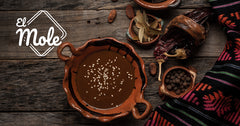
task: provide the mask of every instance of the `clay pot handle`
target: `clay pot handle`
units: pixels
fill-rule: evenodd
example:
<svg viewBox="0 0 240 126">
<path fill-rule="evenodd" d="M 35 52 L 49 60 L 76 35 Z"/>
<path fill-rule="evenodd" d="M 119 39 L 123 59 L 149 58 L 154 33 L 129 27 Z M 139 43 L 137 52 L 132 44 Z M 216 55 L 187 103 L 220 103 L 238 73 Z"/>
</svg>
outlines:
<svg viewBox="0 0 240 126">
<path fill-rule="evenodd" d="M 147 117 L 148 114 L 149 116 L 150 111 L 151 113 L 152 108 L 151 104 L 147 101 L 145 99 L 141 98 L 141 100 L 137 103 L 142 103 L 146 105 L 146 108 L 144 112 L 140 115 L 138 109 L 135 107 L 133 107 L 132 112 L 134 118 L 137 119 L 143 119 Z"/>
<path fill-rule="evenodd" d="M 197 71 L 194 67 L 190 66 L 188 67 L 189 71 L 189 72 L 192 76 L 193 82 L 195 82 L 197 74 Z"/>
<path fill-rule="evenodd" d="M 57 54 L 60 59 L 64 61 L 66 61 L 70 60 L 70 57 L 68 56 L 62 55 L 62 52 L 64 48 L 68 46 L 69 47 L 72 54 L 74 55 L 76 51 L 73 45 L 69 42 L 65 42 L 63 43 L 59 46 L 57 50 Z"/>
</svg>

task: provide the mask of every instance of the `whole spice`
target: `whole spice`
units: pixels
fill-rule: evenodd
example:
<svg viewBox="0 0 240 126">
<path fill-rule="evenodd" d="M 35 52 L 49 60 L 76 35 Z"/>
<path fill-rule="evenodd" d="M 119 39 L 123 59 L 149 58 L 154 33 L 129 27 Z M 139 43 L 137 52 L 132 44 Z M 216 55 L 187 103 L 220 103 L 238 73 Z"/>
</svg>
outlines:
<svg viewBox="0 0 240 126">
<path fill-rule="evenodd" d="M 209 9 L 203 8 L 199 8 L 201 9 L 196 9 L 191 12 L 184 14 L 186 15 L 181 15 L 174 18 L 168 25 L 165 31 L 167 31 L 166 32 L 159 41 L 155 48 L 154 53 L 154 55 L 159 64 L 159 71 L 161 71 L 161 64 L 166 61 L 168 57 L 175 57 L 179 59 L 185 59 L 191 55 L 194 50 L 198 47 L 205 38 L 206 34 L 206 30 L 203 26 L 203 25 L 206 21 L 207 20 L 210 13 Z M 159 75 L 159 81 L 161 81 L 160 76 L 162 75 Z M 161 72 L 158 73 L 161 74 Z"/>
<path fill-rule="evenodd" d="M 114 21 L 117 15 L 117 13 L 115 9 L 114 9 L 110 11 L 108 18 L 108 22 L 111 23 Z"/>
<path fill-rule="evenodd" d="M 150 73 L 152 76 L 156 75 L 157 71 L 157 67 L 155 63 L 150 63 L 149 66 Z"/>
<path fill-rule="evenodd" d="M 186 91 L 186 88 L 187 90 L 192 82 L 192 79 L 190 74 L 186 71 L 182 69 L 175 69 L 167 73 L 165 80 L 166 89 L 169 91 L 173 91 L 176 95 L 180 95 L 182 93 Z"/>
<path fill-rule="evenodd" d="M 134 18 L 135 14 L 132 6 L 130 5 L 129 4 L 126 8 L 126 14 L 129 19 L 130 19 Z"/>
</svg>

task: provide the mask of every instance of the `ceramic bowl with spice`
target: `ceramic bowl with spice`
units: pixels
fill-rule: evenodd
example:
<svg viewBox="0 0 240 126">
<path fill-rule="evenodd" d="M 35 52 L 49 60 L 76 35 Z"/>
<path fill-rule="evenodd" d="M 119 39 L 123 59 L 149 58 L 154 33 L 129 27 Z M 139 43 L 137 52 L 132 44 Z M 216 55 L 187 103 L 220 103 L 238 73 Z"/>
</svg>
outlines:
<svg viewBox="0 0 240 126">
<path fill-rule="evenodd" d="M 159 88 L 159 95 L 161 96 L 166 95 L 174 98 L 178 98 L 182 96 L 188 92 L 194 87 L 196 76 L 196 69 L 192 67 L 187 68 L 185 67 L 179 66 L 175 66 L 166 70 L 164 74 L 163 75 L 161 84 Z"/>
<path fill-rule="evenodd" d="M 151 10 L 160 10 L 168 8 L 172 8 L 176 7 L 180 4 L 181 0 L 134 0 L 136 3 L 144 8 Z"/>
<path fill-rule="evenodd" d="M 126 35 L 128 40 L 129 41 L 135 44 L 140 47 L 145 48 L 149 48 L 155 45 L 157 42 L 160 36 L 160 34 L 155 35 L 152 37 L 147 38 L 150 40 L 143 40 L 142 42 L 140 41 L 138 36 L 139 36 L 137 31 L 139 30 L 136 25 L 135 18 L 137 17 L 134 17 L 130 22 L 128 30 Z M 152 15 L 148 14 L 147 15 L 148 19 L 147 19 L 150 25 L 152 24 L 150 23 L 156 22 L 158 22 L 154 24 L 157 26 L 155 26 L 159 31 L 157 32 L 161 32 L 162 27 L 164 22 L 163 21 L 163 20 Z"/>
<path fill-rule="evenodd" d="M 61 60 L 65 61 L 65 74 L 63 82 L 63 86 L 68 98 L 68 101 L 71 106 L 80 112 L 87 118 L 96 119 L 102 122 L 107 122 L 112 120 L 118 118 L 125 116 L 131 112 L 136 119 L 142 119 L 146 117 L 151 110 L 151 104 L 143 98 L 143 93 L 145 88 L 147 84 L 147 80 L 144 63 L 143 61 L 129 44 L 118 41 L 113 38 L 104 38 L 102 39 L 93 39 L 88 41 L 82 46 L 76 49 L 69 42 L 61 44 L 58 48 L 58 56 Z M 141 103 L 146 105 L 145 111 L 141 114 L 139 114 L 138 110 L 134 105 Z M 72 56 L 70 57 L 63 55 L 62 52 L 65 47 L 69 47 L 72 54 Z"/>
</svg>

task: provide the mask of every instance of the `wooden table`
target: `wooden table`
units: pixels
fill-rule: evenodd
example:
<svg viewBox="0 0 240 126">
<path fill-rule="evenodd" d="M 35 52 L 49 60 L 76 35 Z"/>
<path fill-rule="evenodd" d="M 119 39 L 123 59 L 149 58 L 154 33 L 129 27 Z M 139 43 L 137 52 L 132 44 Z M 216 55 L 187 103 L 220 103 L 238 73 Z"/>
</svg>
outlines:
<svg viewBox="0 0 240 126">
<path fill-rule="evenodd" d="M 18 47 L 18 37 L 16 33 L 17 28 L 16 23 L 17 18 L 24 17 L 30 18 L 39 10 L 48 10 L 49 12 L 67 32 L 67 36 L 64 40 L 72 43 L 76 48 L 82 45 L 88 40 L 93 38 L 108 37 L 113 37 L 123 42 L 127 42 L 126 37 L 126 33 L 128 26 L 130 20 L 126 16 L 125 11 L 125 7 L 129 4 L 133 5 L 136 10 L 140 8 L 131 0 L 120 0 L 116 3 L 109 0 L 47 0 L 43 1 L 37 0 L 1 0 L 0 5 L 0 34 L 0 71 L 0 125 L 8 125 L 35 125 L 95 125 L 106 125 L 94 120 L 90 120 L 86 119 L 78 112 L 69 106 L 67 100 L 66 95 L 62 87 L 62 82 L 64 74 L 64 63 L 58 59 L 55 48 L 45 57 L 41 58 L 36 56 L 30 48 L 22 46 Z M 186 61 L 182 62 L 178 60 L 171 59 L 163 65 L 163 71 L 172 66 L 176 65 L 193 66 L 198 70 L 197 83 L 213 65 L 224 46 L 226 38 L 220 26 L 216 23 L 212 22 L 210 26 L 209 36 L 206 40 L 204 45 L 200 47 L 198 51 L 194 57 Z M 155 62 L 153 55 L 153 49 L 145 50 L 139 48 L 132 44 L 137 52 L 143 59 L 146 66 L 148 81 L 148 85 L 143 96 L 155 107 L 163 103 L 158 94 L 158 88 L 160 84 L 157 80 L 157 76 L 153 77 L 149 75 L 148 68 L 149 63 Z M 156 16 L 163 18 L 165 25 L 175 16 L 198 7 L 209 7 L 208 2 L 201 0 L 182 0 L 180 6 L 175 9 L 154 12 Z M 113 121 L 107 125 L 143 125 L 147 120 L 135 120 L 131 115 Z M 117 17 L 114 23 L 111 24 L 107 23 L 107 18 L 111 9 L 117 9 Z M 48 29 L 47 24 L 40 24 L 40 30 L 44 30 Z M 140 110 L 144 110 L 143 106 L 139 105 Z M 66 49 L 65 54 L 70 54 Z M 152 11 L 147 11 L 151 13 Z"/>
</svg>

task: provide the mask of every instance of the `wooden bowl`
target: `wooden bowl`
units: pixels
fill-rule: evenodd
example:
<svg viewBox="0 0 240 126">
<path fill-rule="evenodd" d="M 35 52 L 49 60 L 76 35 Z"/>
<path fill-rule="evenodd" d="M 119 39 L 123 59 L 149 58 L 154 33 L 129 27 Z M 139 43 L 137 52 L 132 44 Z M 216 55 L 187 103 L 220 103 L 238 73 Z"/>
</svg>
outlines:
<svg viewBox="0 0 240 126">
<path fill-rule="evenodd" d="M 172 67 L 166 70 L 163 75 L 161 84 L 159 88 L 159 94 L 160 96 L 164 96 L 166 95 L 174 98 L 178 98 L 186 94 L 187 93 L 194 87 L 196 78 L 196 69 L 192 67 L 187 68 L 185 67 L 179 66 L 175 66 L 173 67 Z M 173 91 L 169 91 L 166 87 L 165 80 L 166 76 L 170 71 L 177 70 L 177 69 L 181 69 L 181 70 L 185 71 L 185 72 L 190 74 L 191 80 L 190 86 L 183 92 L 178 95 Z"/>
<path fill-rule="evenodd" d="M 143 98 L 143 93 L 145 88 L 147 84 L 147 78 L 146 76 L 144 62 L 129 44 L 118 41 L 113 38 L 105 38 L 101 39 L 93 39 L 88 41 L 82 46 L 76 49 L 75 49 L 71 43 L 67 42 L 60 45 L 57 52 L 58 56 L 61 60 L 65 61 L 65 74 L 63 82 L 63 86 L 68 98 L 68 101 L 71 106 L 80 112 L 86 117 L 92 119 L 96 119 L 102 122 L 107 122 L 112 120 L 118 118 L 125 116 L 131 112 L 136 119 L 143 119 L 148 115 L 152 108 L 150 103 Z M 146 110 L 141 114 L 139 114 L 138 109 L 134 106 L 139 103 L 142 103 L 146 105 Z M 62 51 L 65 47 L 69 47 L 73 55 L 70 57 L 62 55 Z"/>
<path fill-rule="evenodd" d="M 160 10 L 168 8 L 173 8 L 179 5 L 181 1 L 182 0 L 167 0 L 163 2 L 157 3 L 151 3 L 144 0 L 134 0 L 137 4 L 147 9 L 152 10 Z"/>
<path fill-rule="evenodd" d="M 135 22 L 134 21 L 134 17 L 130 22 L 128 30 L 126 35 L 128 40 L 129 41 L 135 44 L 140 47 L 145 48 L 149 48 L 156 44 L 157 43 L 160 36 L 161 35 L 158 35 L 152 40 L 148 42 L 142 42 L 141 44 L 141 42 L 137 40 L 133 40 L 132 38 L 137 37 L 137 36 L 133 30 L 133 26 Z M 158 18 L 152 15 L 148 14 L 147 15 L 150 21 L 151 20 L 155 20 Z M 163 25 L 163 21 L 162 21 L 159 27 L 162 27 Z"/>
</svg>

